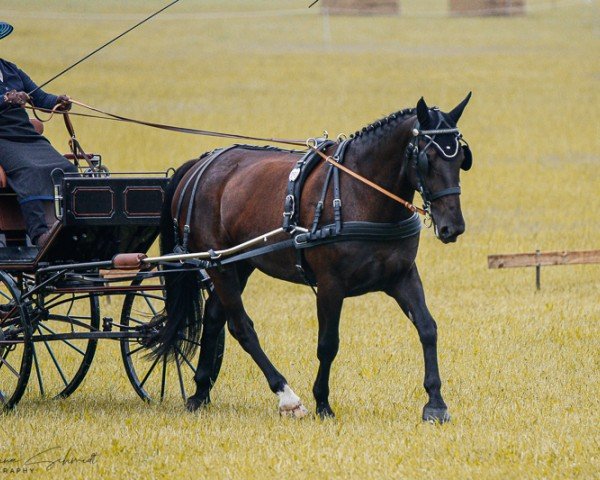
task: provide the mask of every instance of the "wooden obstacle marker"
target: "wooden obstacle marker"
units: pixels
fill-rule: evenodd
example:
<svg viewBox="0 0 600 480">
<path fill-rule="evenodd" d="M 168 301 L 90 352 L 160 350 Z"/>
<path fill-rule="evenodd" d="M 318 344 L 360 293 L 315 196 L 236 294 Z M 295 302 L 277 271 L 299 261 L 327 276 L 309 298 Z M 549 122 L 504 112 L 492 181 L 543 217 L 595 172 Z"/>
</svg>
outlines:
<svg viewBox="0 0 600 480">
<path fill-rule="evenodd" d="M 491 255 L 488 256 L 488 268 L 492 269 L 530 267 L 536 267 L 536 289 L 540 289 L 541 266 L 563 265 L 586 264 L 596 264 L 600 263 L 600 250 L 578 251 L 546 252 L 543 253 L 538 250 L 534 253 Z"/>
</svg>

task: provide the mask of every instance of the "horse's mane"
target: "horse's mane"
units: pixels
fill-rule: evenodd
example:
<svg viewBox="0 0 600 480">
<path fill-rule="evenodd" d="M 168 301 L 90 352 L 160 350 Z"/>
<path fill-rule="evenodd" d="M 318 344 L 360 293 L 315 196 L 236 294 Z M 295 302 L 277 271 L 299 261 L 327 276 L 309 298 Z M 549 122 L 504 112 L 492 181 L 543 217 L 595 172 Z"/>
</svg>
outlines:
<svg viewBox="0 0 600 480">
<path fill-rule="evenodd" d="M 408 108 L 392 113 L 385 117 L 375 121 L 359 130 L 357 130 L 354 134 L 350 134 L 350 138 L 359 138 L 367 134 L 372 133 L 377 131 L 384 126 L 390 124 L 405 120 L 408 117 L 416 113 L 416 108 Z"/>
</svg>

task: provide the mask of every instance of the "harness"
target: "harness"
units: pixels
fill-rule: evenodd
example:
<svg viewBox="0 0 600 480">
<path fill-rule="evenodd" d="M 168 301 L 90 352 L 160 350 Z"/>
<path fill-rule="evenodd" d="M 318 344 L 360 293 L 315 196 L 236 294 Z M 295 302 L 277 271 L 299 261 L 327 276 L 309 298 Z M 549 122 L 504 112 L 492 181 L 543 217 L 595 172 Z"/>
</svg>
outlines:
<svg viewBox="0 0 600 480">
<path fill-rule="evenodd" d="M 229 147 L 212 151 L 207 154 L 198 161 L 187 174 L 189 176 L 181 191 L 180 191 L 175 215 L 173 221 L 175 244 L 174 253 L 187 253 L 189 240 L 191 217 L 197 190 L 201 178 L 211 164 L 220 156 L 224 153 L 236 147 L 238 145 L 233 145 Z M 187 210 L 186 219 L 183 228 L 183 240 L 180 244 L 179 231 L 179 219 L 183 204 L 183 200 L 191 184 L 192 188 Z"/>
<path fill-rule="evenodd" d="M 345 241 L 393 241 L 417 235 L 423 226 L 417 212 L 407 219 L 396 223 L 381 223 L 361 221 L 343 221 L 339 169 L 330 164 L 322 188 L 320 198 L 316 205 L 310 229 L 299 226 L 300 205 L 304 186 L 310 174 L 321 161 L 320 154 L 336 142 L 322 138 L 315 141 L 316 145 L 299 159 L 289 174 L 286 195 L 284 199 L 282 229 L 290 235 L 288 239 L 223 258 L 210 250 L 211 255 L 209 259 L 193 259 L 185 262 L 192 267 L 205 269 L 218 267 L 288 248 L 294 248 L 296 256 L 295 267 L 307 285 L 316 287 L 316 279 L 304 257 L 304 250 L 318 246 Z M 175 238 L 175 253 L 187 253 L 190 228 L 191 212 L 194 205 L 194 198 L 201 178 L 212 163 L 224 153 L 234 148 L 268 149 L 281 150 L 273 147 L 256 147 L 244 145 L 235 145 L 224 149 L 215 150 L 204 157 L 191 169 L 187 179 L 180 192 L 174 220 Z M 333 223 L 319 226 L 327 193 L 333 183 Z M 191 190 L 183 232 L 183 239 L 180 243 L 178 220 L 182 210 L 184 195 Z M 342 164 L 351 139 L 339 143 L 332 158 L 337 163 Z"/>
</svg>

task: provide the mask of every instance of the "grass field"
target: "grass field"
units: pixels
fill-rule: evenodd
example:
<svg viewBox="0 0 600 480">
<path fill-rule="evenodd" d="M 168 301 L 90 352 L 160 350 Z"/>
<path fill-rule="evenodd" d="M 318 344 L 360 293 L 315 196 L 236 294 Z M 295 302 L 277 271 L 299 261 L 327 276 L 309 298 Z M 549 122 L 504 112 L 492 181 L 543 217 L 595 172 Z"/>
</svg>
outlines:
<svg viewBox="0 0 600 480">
<path fill-rule="evenodd" d="M 404 17 L 323 18 L 299 0 L 249 2 L 212 0 L 183 2 L 57 80 L 46 89 L 110 111 L 147 120 L 261 136 L 304 138 L 322 133 L 351 132 L 392 111 L 415 105 L 420 96 L 447 111 L 472 90 L 474 96 L 460 123 L 475 155 L 474 168 L 461 178 L 467 231 L 455 245 L 443 246 L 428 229 L 423 232 L 418 261 L 430 309 L 438 322 L 440 363 L 444 395 L 454 421 L 441 427 L 420 423 L 420 412 L 424 402 L 422 354 L 416 331 L 390 298 L 378 293 L 346 301 L 342 317 L 340 353 L 333 367 L 331 400 L 338 419 L 324 422 L 312 417 L 296 422 L 278 418 L 275 399 L 255 364 L 229 336 L 220 380 L 212 391 L 213 405 L 199 414 L 187 414 L 177 396 L 159 405 L 143 405 L 126 381 L 116 343 L 102 343 L 84 385 L 69 399 L 55 402 L 28 391 L 16 410 L 0 418 L 0 476 L 26 478 L 26 474 L 1 473 L 11 457 L 21 461 L 43 450 L 56 447 L 46 458 L 94 459 L 94 463 L 42 464 L 31 478 L 407 478 L 600 478 L 599 384 L 600 376 L 600 265 L 542 268 L 542 290 L 535 292 L 533 269 L 489 271 L 485 260 L 488 253 L 600 249 L 599 9 L 596 2 L 549 2 L 529 0 L 529 15 L 515 18 L 448 18 L 444 1 L 403 0 Z M 18 64 L 40 83 L 161 6 L 161 1 L 116 2 L 0 0 L 3 19 L 15 25 L 15 33 L 0 42 L 0 56 Z M 309 408 L 314 409 L 311 388 L 317 371 L 315 302 L 309 288 L 281 283 L 256 273 L 244 296 L 265 350 Z M 225 142 L 82 118 L 74 124 L 86 150 L 101 152 L 111 170 L 164 170 Z M 59 120 L 46 127 L 54 145 L 65 151 L 67 137 Z M 102 303 L 102 315 L 119 317 L 120 302 Z"/>
</svg>

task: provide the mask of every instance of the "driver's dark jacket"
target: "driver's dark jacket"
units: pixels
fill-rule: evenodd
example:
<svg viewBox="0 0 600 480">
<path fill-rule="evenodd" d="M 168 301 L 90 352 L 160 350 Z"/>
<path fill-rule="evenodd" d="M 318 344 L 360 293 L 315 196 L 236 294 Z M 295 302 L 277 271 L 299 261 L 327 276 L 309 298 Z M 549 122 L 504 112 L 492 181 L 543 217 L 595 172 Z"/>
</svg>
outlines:
<svg viewBox="0 0 600 480">
<path fill-rule="evenodd" d="M 36 89 L 37 85 L 32 81 L 28 75 L 21 70 L 14 64 L 3 59 L 0 59 L 0 139 L 5 139 L 15 141 L 27 141 L 43 139 L 46 140 L 44 137 L 36 133 L 29 120 L 29 116 L 24 108 L 6 103 L 3 98 L 4 94 L 11 90 L 22 91 L 29 93 Z M 34 106 L 46 109 L 51 109 L 57 104 L 57 96 L 43 92 L 43 90 L 39 89 L 31 94 L 31 99 Z"/>
</svg>

